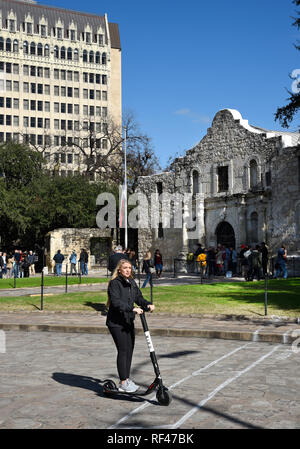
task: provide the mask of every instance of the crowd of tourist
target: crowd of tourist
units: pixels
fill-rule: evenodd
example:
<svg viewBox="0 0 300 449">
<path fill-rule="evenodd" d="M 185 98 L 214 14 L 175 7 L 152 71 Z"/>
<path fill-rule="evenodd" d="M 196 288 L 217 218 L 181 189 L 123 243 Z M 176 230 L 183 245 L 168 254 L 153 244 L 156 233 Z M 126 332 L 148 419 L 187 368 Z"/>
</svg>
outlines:
<svg viewBox="0 0 300 449">
<path fill-rule="evenodd" d="M 38 260 L 38 257 L 32 250 L 23 252 L 19 249 L 15 249 L 14 253 L 0 252 L 0 278 L 12 278 L 14 277 L 19 278 L 28 277 L 35 274 L 35 264 Z"/>
<path fill-rule="evenodd" d="M 203 275 L 208 277 L 217 276 L 222 276 L 231 277 L 241 275 L 247 281 L 259 280 L 267 275 L 269 270 L 269 250 L 264 241 L 260 244 L 253 247 L 250 245 L 242 244 L 238 253 L 233 246 L 225 246 L 218 244 L 217 248 L 212 247 L 204 248 L 199 243 L 196 252 L 190 254 L 189 262 L 195 262 L 199 265 L 200 271 Z M 278 278 L 281 273 L 283 278 L 287 278 L 287 250 L 283 244 L 278 250 L 275 266 L 274 278 Z"/>
</svg>

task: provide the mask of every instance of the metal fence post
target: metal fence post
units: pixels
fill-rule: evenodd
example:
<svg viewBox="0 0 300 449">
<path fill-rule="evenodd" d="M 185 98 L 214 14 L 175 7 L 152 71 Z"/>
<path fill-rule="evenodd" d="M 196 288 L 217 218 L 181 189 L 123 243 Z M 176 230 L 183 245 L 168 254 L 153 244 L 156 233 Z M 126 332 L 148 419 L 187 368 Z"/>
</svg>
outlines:
<svg viewBox="0 0 300 449">
<path fill-rule="evenodd" d="M 150 299 L 152 305 L 153 303 L 153 286 L 152 273 L 150 273 Z"/>
<path fill-rule="evenodd" d="M 41 311 L 43 311 L 43 302 L 44 286 L 44 272 L 42 268 L 41 277 Z"/>
<path fill-rule="evenodd" d="M 140 276 L 141 278 L 140 265 L 140 261 L 138 258 L 138 277 L 139 289 L 140 287 L 141 281 Z"/>
<path fill-rule="evenodd" d="M 68 264 L 66 264 L 66 280 L 65 289 L 65 293 L 67 293 L 68 285 Z"/>
<path fill-rule="evenodd" d="M 265 317 L 267 314 L 267 294 L 268 296 L 267 290 L 267 286 L 268 276 L 266 273 L 265 278 Z"/>
</svg>

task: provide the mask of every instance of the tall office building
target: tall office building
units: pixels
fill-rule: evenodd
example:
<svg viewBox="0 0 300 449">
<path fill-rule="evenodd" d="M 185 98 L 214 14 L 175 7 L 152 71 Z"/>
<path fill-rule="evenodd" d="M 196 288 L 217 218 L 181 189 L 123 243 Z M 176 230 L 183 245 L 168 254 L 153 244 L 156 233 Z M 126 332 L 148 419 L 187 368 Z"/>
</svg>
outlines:
<svg viewBox="0 0 300 449">
<path fill-rule="evenodd" d="M 121 49 L 118 24 L 108 22 L 107 14 L 100 16 L 52 7 L 29 1 L 0 0 L 0 141 L 13 140 L 20 143 L 29 143 L 43 153 L 51 169 L 55 166 L 61 175 L 71 174 L 77 171 L 84 171 L 85 161 L 82 149 L 89 147 L 91 131 L 94 136 L 95 152 L 106 152 L 109 148 L 109 140 L 105 138 L 106 123 L 111 120 L 117 128 L 121 129 Z"/>
</svg>

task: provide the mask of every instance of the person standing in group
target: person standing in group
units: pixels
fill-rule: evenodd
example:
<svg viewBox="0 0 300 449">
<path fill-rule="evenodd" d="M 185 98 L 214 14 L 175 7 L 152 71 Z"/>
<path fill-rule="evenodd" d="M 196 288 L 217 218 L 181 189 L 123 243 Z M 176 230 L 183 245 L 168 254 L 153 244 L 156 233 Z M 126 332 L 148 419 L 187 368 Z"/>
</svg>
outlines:
<svg viewBox="0 0 300 449">
<path fill-rule="evenodd" d="M 83 248 L 81 251 L 80 256 L 80 260 L 79 258 L 81 273 L 83 275 L 88 275 L 88 255 L 87 251 Z"/>
<path fill-rule="evenodd" d="M 148 250 L 143 260 L 142 272 L 142 274 L 145 270 L 146 278 L 142 286 L 144 289 L 149 281 L 151 287 L 152 285 L 153 287 L 152 276 L 154 269 L 153 263 L 151 257 L 151 252 L 149 251 Z"/>
<path fill-rule="evenodd" d="M 236 250 L 232 247 L 230 247 L 231 255 L 231 260 L 232 272 L 232 276 L 236 276 L 237 274 L 237 254 Z"/>
<path fill-rule="evenodd" d="M 154 264 L 157 276 L 159 279 L 161 276 L 161 274 L 163 270 L 163 263 L 162 256 L 158 248 L 155 252 L 154 257 Z"/>
<path fill-rule="evenodd" d="M 111 273 L 111 275 L 114 271 L 118 263 L 121 259 L 128 259 L 128 257 L 127 255 L 123 253 L 123 249 L 121 245 L 117 245 L 114 249 L 113 253 L 111 254 L 110 255 L 108 261 L 108 269 Z"/>
<path fill-rule="evenodd" d="M 217 275 L 223 275 L 224 273 L 223 267 L 224 265 L 224 257 L 223 259 L 224 251 L 224 247 L 223 249 L 222 245 L 218 244 L 217 252 L 216 257 L 216 266 L 218 271 Z"/>
<path fill-rule="evenodd" d="M 286 280 L 288 276 L 287 267 L 287 251 L 284 245 L 280 245 L 282 246 L 278 249 L 277 257 L 277 261 L 275 266 L 276 270 L 276 272 L 274 278 L 277 279 L 281 272 L 282 272 L 284 280 L 285 278 Z"/>
<path fill-rule="evenodd" d="M 55 262 L 55 266 L 56 276 L 61 276 L 62 270 L 62 263 L 64 259 L 64 257 L 61 253 L 61 249 L 60 251 L 59 249 L 53 258 L 53 259 Z"/>
<path fill-rule="evenodd" d="M 4 267 L 3 255 L 1 251 L 0 253 L 0 279 L 2 279 L 3 275 L 3 265 Z"/>
<path fill-rule="evenodd" d="M 36 257 L 32 250 L 30 250 L 28 256 L 27 256 L 29 264 L 29 274 L 31 275 L 35 275 L 35 257 Z"/>
<path fill-rule="evenodd" d="M 262 255 L 262 268 L 264 278 L 267 275 L 268 271 L 268 248 L 264 241 L 263 243 L 262 241 L 260 248 L 260 251 Z"/>
<path fill-rule="evenodd" d="M 130 250 L 128 254 L 128 259 L 130 262 L 132 266 L 132 269 L 134 275 L 136 272 L 137 267 L 137 263 L 136 252 L 134 250 Z"/>
<path fill-rule="evenodd" d="M 14 277 L 18 278 L 19 276 L 20 278 L 20 269 L 21 257 L 21 253 L 20 251 L 16 249 L 14 255 Z"/>
<path fill-rule="evenodd" d="M 77 255 L 75 250 L 73 249 L 71 256 L 69 257 L 70 265 L 70 275 L 72 276 L 74 270 L 74 274 L 77 275 L 77 268 L 76 270 L 77 262 Z"/>
<path fill-rule="evenodd" d="M 13 265 L 14 261 L 12 257 L 10 256 L 8 256 L 7 261 L 7 278 L 11 278 L 13 275 Z"/>
<path fill-rule="evenodd" d="M 130 378 L 130 374 L 135 338 L 134 321 L 135 315 L 144 313 L 143 309 L 148 308 L 151 313 L 156 307 L 143 298 L 142 294 L 133 278 L 132 271 L 132 264 L 126 259 L 120 259 L 113 274 L 108 286 L 108 301 L 107 305 L 108 309 L 106 324 L 112 336 L 117 349 L 117 368 L 120 381 L 119 386 L 119 391 L 123 392 L 132 393 L 138 390 L 139 386 L 134 383 Z M 140 306 L 136 308 L 135 304 Z"/>
</svg>

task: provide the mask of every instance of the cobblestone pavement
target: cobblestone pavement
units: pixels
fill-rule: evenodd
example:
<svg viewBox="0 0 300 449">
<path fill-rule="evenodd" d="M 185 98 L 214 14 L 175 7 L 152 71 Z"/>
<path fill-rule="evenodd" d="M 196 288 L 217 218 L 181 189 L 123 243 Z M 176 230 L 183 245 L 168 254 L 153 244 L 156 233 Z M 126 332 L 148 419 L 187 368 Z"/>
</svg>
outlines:
<svg viewBox="0 0 300 449">
<path fill-rule="evenodd" d="M 286 428 L 292 429 L 300 428 L 300 404 L 299 353 L 289 345 L 196 338 L 152 336 L 165 386 L 169 387 L 173 395 L 173 402 L 167 407 L 159 406 L 153 394 L 145 400 L 122 396 L 104 397 L 100 382 L 109 377 L 116 381 L 116 353 L 111 336 L 85 333 L 26 332 L 10 330 L 5 332 L 6 342 L 6 352 L 0 353 L 0 429 L 35 428 L 86 429 L 151 428 L 191 429 Z M 137 335 L 133 362 L 132 377 L 141 386 L 154 379 L 153 371 L 144 337 Z"/>
</svg>

